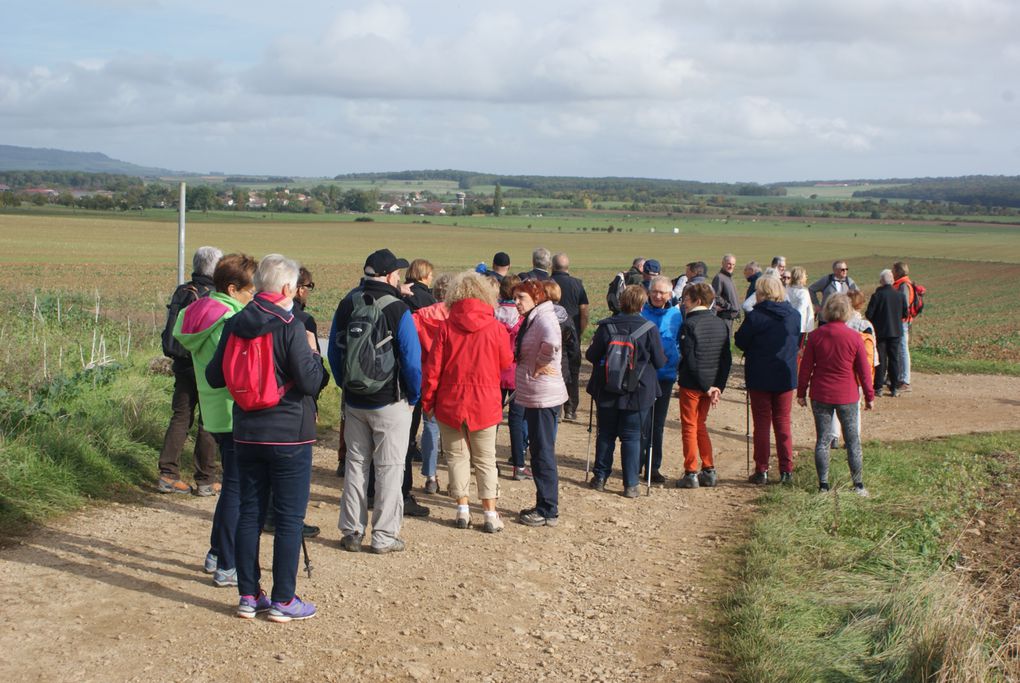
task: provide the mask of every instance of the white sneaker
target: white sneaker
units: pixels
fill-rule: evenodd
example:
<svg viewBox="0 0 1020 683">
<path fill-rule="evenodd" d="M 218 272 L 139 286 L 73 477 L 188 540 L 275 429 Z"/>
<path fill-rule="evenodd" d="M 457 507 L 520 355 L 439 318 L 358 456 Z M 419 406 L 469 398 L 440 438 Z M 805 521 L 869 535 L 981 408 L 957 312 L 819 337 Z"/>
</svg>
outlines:
<svg viewBox="0 0 1020 683">
<path fill-rule="evenodd" d="M 466 529 L 470 527 L 471 523 L 470 510 L 458 508 L 456 519 L 456 527 L 459 529 Z"/>
<path fill-rule="evenodd" d="M 858 486 L 854 486 L 854 490 L 857 495 L 861 497 L 869 497 L 869 493 L 867 489 L 862 485 Z"/>
<path fill-rule="evenodd" d="M 500 516 L 497 514 L 495 515 L 485 515 L 485 520 L 483 530 L 487 533 L 498 533 L 504 529 L 504 524 Z"/>
</svg>

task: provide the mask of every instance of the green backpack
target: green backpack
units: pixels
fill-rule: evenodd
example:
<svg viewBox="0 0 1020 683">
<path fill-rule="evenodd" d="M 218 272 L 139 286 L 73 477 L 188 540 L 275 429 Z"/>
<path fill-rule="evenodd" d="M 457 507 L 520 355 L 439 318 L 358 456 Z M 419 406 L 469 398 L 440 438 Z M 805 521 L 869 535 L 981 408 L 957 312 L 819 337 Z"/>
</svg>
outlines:
<svg viewBox="0 0 1020 683">
<path fill-rule="evenodd" d="M 393 379 L 397 365 L 394 347 L 395 340 L 383 312 L 387 306 L 400 300 L 391 295 L 384 295 L 375 300 L 366 301 L 364 293 L 355 296 L 355 305 L 345 330 L 344 381 L 343 390 L 358 395 L 373 395 L 379 392 Z"/>
</svg>

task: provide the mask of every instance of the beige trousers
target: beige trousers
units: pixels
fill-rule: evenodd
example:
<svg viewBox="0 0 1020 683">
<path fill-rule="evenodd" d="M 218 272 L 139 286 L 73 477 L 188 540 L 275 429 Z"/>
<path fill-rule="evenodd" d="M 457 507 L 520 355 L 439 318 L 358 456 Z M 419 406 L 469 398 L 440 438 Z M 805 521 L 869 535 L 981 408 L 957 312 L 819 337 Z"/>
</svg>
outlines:
<svg viewBox="0 0 1020 683">
<path fill-rule="evenodd" d="M 499 497 L 499 486 L 495 444 L 496 426 L 470 432 L 464 424 L 457 430 L 439 421 L 440 431 L 443 447 L 447 460 L 449 480 L 449 495 L 455 499 L 469 496 L 470 474 L 471 466 L 475 468 L 479 499 L 494 499 Z"/>
</svg>

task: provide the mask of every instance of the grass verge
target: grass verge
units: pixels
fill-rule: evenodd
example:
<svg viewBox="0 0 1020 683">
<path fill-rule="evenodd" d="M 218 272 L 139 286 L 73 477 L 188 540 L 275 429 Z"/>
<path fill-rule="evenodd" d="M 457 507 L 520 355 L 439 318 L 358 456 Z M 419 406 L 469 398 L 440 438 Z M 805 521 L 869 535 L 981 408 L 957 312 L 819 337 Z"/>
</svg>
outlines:
<svg viewBox="0 0 1020 683">
<path fill-rule="evenodd" d="M 737 587 L 720 603 L 724 618 L 721 655 L 731 664 L 736 681 L 1020 681 L 1020 661 L 1016 657 L 1016 643 L 1003 642 L 1014 635 L 993 626 L 984 591 L 956 569 L 961 558 L 958 539 L 976 513 L 999 502 L 1003 491 L 1017 485 L 1003 463 L 1015 461 L 1020 445 L 1019 432 L 865 446 L 865 478 L 873 497 L 863 500 L 852 493 L 845 465 L 838 464 L 841 451 L 834 452 L 834 491 L 827 495 L 816 494 L 813 466 L 800 467 L 793 488 L 769 487 L 762 497 L 763 512 L 742 551 Z"/>
</svg>

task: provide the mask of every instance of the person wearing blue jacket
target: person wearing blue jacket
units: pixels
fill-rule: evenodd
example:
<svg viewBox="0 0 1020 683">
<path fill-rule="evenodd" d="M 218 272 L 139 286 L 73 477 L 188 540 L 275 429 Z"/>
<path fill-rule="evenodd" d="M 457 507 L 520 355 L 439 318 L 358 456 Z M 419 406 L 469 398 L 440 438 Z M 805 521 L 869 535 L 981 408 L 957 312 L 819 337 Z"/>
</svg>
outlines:
<svg viewBox="0 0 1020 683">
<path fill-rule="evenodd" d="M 683 321 L 683 312 L 672 304 L 672 284 L 667 277 L 660 275 L 651 279 L 649 287 L 649 300 L 641 311 L 642 317 L 656 325 L 666 359 L 665 363 L 657 372 L 659 394 L 648 416 L 649 423 L 642 431 L 642 471 L 647 467 L 649 460 L 649 449 L 651 449 L 651 483 L 665 484 L 666 479 L 660 472 L 663 454 L 663 435 L 675 384 L 680 357 L 679 348 L 679 331 Z"/>
<path fill-rule="evenodd" d="M 365 263 L 363 286 L 341 301 L 333 320 L 327 354 L 336 383 L 344 390 L 344 438 L 347 448 L 343 494 L 338 525 L 342 535 L 341 548 L 351 552 L 360 551 L 367 524 L 368 482 L 370 468 L 374 467 L 376 478 L 372 525 L 371 550 L 376 553 L 403 551 L 405 544 L 399 536 L 405 503 L 401 488 L 403 482 L 413 408 L 420 399 L 422 374 L 420 340 L 408 306 L 400 297 L 401 272 L 410 265 L 385 248 L 370 254 Z M 394 342 L 395 370 L 379 390 L 369 394 L 357 393 L 346 385 L 344 374 L 348 326 L 356 307 L 381 301 L 385 297 L 386 302 L 378 304 L 387 329 Z"/>
<path fill-rule="evenodd" d="M 733 337 L 736 346 L 744 352 L 745 366 L 745 382 L 749 395 L 753 424 L 754 455 L 756 470 L 749 480 L 755 484 L 767 484 L 770 453 L 770 429 L 774 430 L 782 484 L 792 484 L 792 437 L 790 417 L 797 380 L 797 357 L 801 320 L 799 312 L 785 300 L 785 290 L 779 278 L 771 275 L 759 277 L 755 285 L 757 302 Z"/>
</svg>

